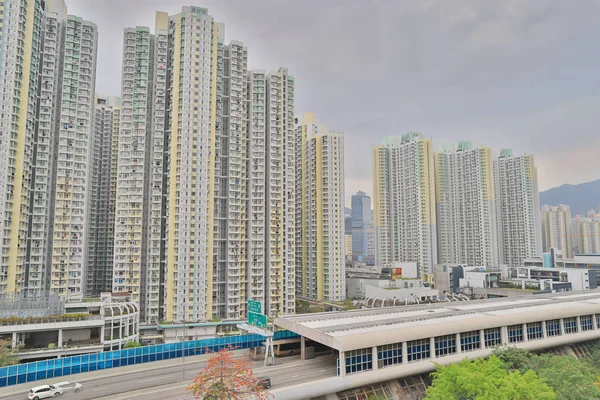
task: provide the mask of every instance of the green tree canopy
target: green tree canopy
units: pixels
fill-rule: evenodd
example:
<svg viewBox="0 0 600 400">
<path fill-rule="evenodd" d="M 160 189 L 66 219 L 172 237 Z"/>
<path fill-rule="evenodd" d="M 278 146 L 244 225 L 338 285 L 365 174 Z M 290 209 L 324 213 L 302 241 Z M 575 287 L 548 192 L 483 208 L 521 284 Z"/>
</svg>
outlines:
<svg viewBox="0 0 600 400">
<path fill-rule="evenodd" d="M 427 390 L 426 400 L 553 400 L 557 398 L 555 392 L 532 370 L 522 373 L 518 371 L 508 371 L 502 361 L 493 354 L 487 359 L 478 359 L 474 361 L 464 360 L 459 363 L 446 366 L 438 366 L 437 371 L 432 373 L 433 380 L 432 384 Z"/>
<path fill-rule="evenodd" d="M 0 340 L 0 367 L 3 367 L 18 364 L 19 362 L 18 357 L 14 356 L 12 352 L 11 346 L 11 342 L 4 340 Z"/>
<path fill-rule="evenodd" d="M 544 354 L 539 356 L 532 356 L 531 365 L 532 370 L 536 371 L 537 375 L 548 383 L 554 390 L 560 400 L 600 399 L 600 391 L 595 384 L 598 377 L 597 371 L 584 360 L 575 358 L 570 356 L 557 356 L 550 354 Z"/>
</svg>

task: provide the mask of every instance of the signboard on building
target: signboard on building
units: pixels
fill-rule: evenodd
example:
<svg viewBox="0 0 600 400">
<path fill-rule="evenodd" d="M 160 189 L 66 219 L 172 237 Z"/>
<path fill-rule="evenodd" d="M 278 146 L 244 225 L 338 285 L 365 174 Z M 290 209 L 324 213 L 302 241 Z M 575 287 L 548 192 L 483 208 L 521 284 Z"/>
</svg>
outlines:
<svg viewBox="0 0 600 400">
<path fill-rule="evenodd" d="M 391 268 L 391 278 L 392 280 L 401 279 L 402 277 L 402 268 Z"/>
</svg>

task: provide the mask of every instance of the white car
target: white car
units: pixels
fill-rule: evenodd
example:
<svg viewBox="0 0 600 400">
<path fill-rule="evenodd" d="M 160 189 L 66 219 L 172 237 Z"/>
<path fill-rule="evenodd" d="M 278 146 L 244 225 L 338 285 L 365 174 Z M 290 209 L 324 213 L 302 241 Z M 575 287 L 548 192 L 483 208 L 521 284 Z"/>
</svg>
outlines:
<svg viewBox="0 0 600 400">
<path fill-rule="evenodd" d="M 60 382 L 53 385 L 55 387 L 60 389 L 64 392 L 72 391 L 77 392 L 79 392 L 82 388 L 82 384 L 78 383 L 74 383 L 66 381 L 64 382 Z"/>
<path fill-rule="evenodd" d="M 40 385 L 42 386 L 35 387 L 30 390 L 28 394 L 28 400 L 39 400 L 51 398 L 61 395 L 63 392 L 63 390 L 52 385 Z"/>
</svg>

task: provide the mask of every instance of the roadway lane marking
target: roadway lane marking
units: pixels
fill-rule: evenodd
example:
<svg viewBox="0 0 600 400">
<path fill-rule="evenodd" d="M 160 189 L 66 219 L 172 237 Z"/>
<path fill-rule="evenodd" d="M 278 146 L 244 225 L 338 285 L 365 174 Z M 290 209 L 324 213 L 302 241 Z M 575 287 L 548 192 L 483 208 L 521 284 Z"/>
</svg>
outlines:
<svg viewBox="0 0 600 400">
<path fill-rule="evenodd" d="M 175 375 L 164 375 L 162 376 L 156 377 L 140 380 L 137 381 L 137 383 L 142 383 L 154 381 L 159 379 L 170 378 L 174 376 Z"/>
</svg>

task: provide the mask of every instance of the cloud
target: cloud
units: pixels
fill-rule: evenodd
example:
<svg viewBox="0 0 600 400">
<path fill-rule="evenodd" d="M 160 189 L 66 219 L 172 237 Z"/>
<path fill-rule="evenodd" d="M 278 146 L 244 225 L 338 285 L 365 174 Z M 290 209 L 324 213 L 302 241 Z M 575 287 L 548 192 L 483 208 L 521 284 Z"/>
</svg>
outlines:
<svg viewBox="0 0 600 400">
<path fill-rule="evenodd" d="M 296 112 L 313 111 L 330 129 L 345 132 L 347 196 L 359 189 L 371 193 L 371 148 L 384 136 L 419 131 L 437 143 L 467 140 L 499 149 L 505 147 L 539 156 L 541 188 L 600 177 L 595 158 L 579 157 L 580 152 L 598 147 L 600 77 L 598 73 L 600 54 L 597 50 L 600 32 L 597 16 L 600 12 L 600 1 L 580 0 L 574 2 L 543 0 L 468 0 L 372 1 L 346 0 L 342 2 L 262 0 L 258 1 L 236 0 L 189 0 L 190 5 L 207 7 L 211 15 L 226 25 L 226 40 L 241 40 L 249 47 L 249 67 L 273 70 L 283 65 L 296 77 L 297 90 Z M 118 94 L 120 90 L 120 69 L 122 30 L 125 26 L 153 25 L 154 11 L 158 9 L 176 14 L 183 4 L 161 0 L 67 0 L 69 11 L 98 23 L 100 38 L 97 91 L 104 94 Z M 579 161 L 563 168 L 561 160 L 567 156 Z"/>
</svg>

